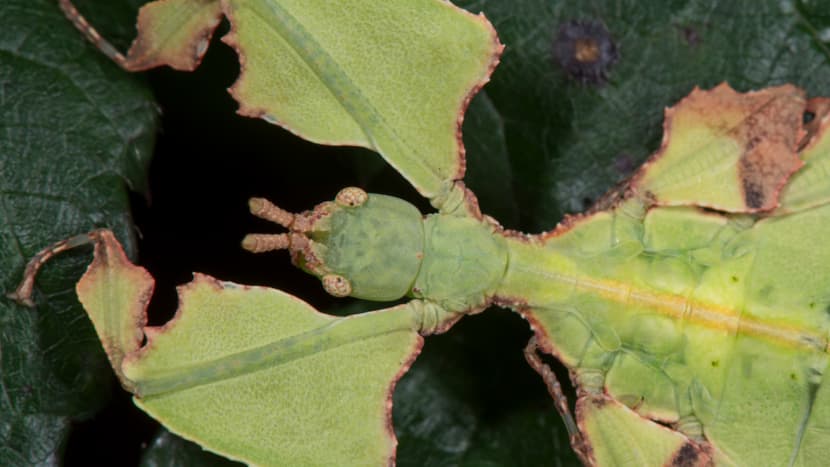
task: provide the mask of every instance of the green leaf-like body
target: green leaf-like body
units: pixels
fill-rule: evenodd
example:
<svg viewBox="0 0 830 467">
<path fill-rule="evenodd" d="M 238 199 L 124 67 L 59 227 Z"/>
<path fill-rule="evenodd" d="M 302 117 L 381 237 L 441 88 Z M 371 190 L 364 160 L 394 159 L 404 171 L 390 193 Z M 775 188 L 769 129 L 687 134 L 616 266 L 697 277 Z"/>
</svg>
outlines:
<svg viewBox="0 0 830 467">
<path fill-rule="evenodd" d="M 669 458 L 694 452 L 698 463 L 712 458 L 719 463 L 821 465 L 816 456 L 827 449 L 828 402 L 823 378 L 828 360 L 830 251 L 821 240 L 830 219 L 830 205 L 818 197 L 813 206 L 788 215 L 757 217 L 699 210 L 695 207 L 654 207 L 661 197 L 637 198 L 642 179 L 661 183 L 660 153 L 635 176 L 624 200 L 616 200 L 609 210 L 569 219 L 539 245 L 511 242 L 511 263 L 501 295 L 509 296 L 534 310 L 528 313 L 544 349 L 568 365 L 583 392 L 576 415 L 593 449 L 591 456 L 602 464 L 640 465 L 625 452 L 650 451 L 653 436 L 609 437 L 602 413 L 583 401 L 605 391 L 640 415 L 608 418 L 621 427 L 631 423 L 654 424 L 649 419 L 672 423 L 687 437 Z M 780 114 L 764 117 L 749 106 L 740 118 L 762 129 L 768 119 L 788 118 Z M 682 135 L 694 134 L 703 123 L 686 120 L 688 127 L 668 130 L 665 138 L 671 143 L 676 130 Z M 697 112 L 686 99 L 667 114 L 676 116 Z M 681 166 L 709 158 L 711 151 L 689 152 Z M 822 160 L 823 141 L 812 141 L 808 160 Z M 807 164 L 799 174 L 807 180 L 822 166 Z M 716 136 L 697 143 L 734 146 Z M 743 186 L 733 177 L 733 189 Z M 829 122 L 823 117 L 821 135 Z M 719 113 L 717 105 L 708 111 Z M 793 151 L 798 139 L 791 139 Z"/>
</svg>

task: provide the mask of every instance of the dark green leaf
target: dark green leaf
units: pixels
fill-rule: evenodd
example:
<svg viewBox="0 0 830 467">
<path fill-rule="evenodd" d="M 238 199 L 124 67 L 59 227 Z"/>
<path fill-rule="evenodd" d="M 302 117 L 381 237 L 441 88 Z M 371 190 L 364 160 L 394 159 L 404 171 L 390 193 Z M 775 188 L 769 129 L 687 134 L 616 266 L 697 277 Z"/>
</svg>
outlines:
<svg viewBox="0 0 830 467">
<path fill-rule="evenodd" d="M 0 5 L 4 26 L 0 32 L 0 249 L 3 291 L 10 292 L 21 278 L 24 264 L 38 249 L 60 239 L 104 225 L 111 226 L 133 247 L 127 188 L 144 190 L 145 174 L 153 142 L 155 117 L 151 97 L 138 77 L 126 75 L 88 46 L 61 14 L 56 3 L 50 0 L 4 0 Z M 89 258 L 84 252 L 71 253 L 48 265 L 39 278 L 35 293 L 36 309 L 26 309 L 3 297 L 0 301 L 0 465 L 57 464 L 72 420 L 88 416 L 105 403 L 112 383 L 111 371 L 93 331 L 74 295 L 74 285 Z M 120 2 L 121 19 L 135 13 Z"/>
</svg>

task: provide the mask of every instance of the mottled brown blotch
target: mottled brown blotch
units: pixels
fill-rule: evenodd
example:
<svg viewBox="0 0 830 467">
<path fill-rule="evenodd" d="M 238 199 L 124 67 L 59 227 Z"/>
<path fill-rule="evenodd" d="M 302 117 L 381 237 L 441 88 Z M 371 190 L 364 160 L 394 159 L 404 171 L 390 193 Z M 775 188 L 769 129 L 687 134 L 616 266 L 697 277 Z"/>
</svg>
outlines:
<svg viewBox="0 0 830 467">
<path fill-rule="evenodd" d="M 737 104 L 753 109 L 752 114 L 739 125 L 729 132 L 743 148 L 743 153 L 740 159 L 738 175 L 743 194 L 745 204 L 749 211 L 761 211 L 773 209 L 778 206 L 778 194 L 790 176 L 803 165 L 796 152 L 803 135 L 802 122 L 805 103 L 802 90 L 789 85 L 742 95 Z"/>
<path fill-rule="evenodd" d="M 560 24 L 552 45 L 552 56 L 554 60 L 565 72 L 569 77 L 587 85 L 601 85 L 607 82 L 609 71 L 619 59 L 619 51 L 608 30 L 602 22 L 594 20 L 575 20 Z"/>
<path fill-rule="evenodd" d="M 699 446 L 693 442 L 688 441 L 679 448 L 672 457 L 665 465 L 668 467 L 700 467 L 713 465 L 713 462 L 710 456 Z"/>
</svg>

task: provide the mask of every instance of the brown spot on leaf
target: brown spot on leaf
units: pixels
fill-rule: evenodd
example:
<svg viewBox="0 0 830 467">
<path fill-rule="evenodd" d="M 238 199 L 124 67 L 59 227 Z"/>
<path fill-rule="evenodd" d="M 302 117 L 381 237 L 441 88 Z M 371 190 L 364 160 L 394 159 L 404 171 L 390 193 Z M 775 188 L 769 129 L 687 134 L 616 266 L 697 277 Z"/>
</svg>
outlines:
<svg viewBox="0 0 830 467">
<path fill-rule="evenodd" d="M 691 467 L 695 465 L 699 457 L 698 452 L 694 445 L 691 443 L 686 443 L 677 451 L 671 462 L 671 466 L 682 467 Z"/>
<path fill-rule="evenodd" d="M 552 45 L 552 54 L 555 61 L 571 78 L 585 84 L 601 85 L 607 81 L 610 69 L 619 59 L 618 48 L 604 24 L 598 21 L 569 21 L 560 26 Z"/>
<path fill-rule="evenodd" d="M 710 455 L 699 445 L 691 441 L 688 441 L 680 447 L 666 465 L 672 467 L 700 467 L 714 465 Z"/>
<path fill-rule="evenodd" d="M 706 207 L 729 212 L 759 212 L 774 209 L 779 204 L 778 195 L 789 178 L 803 163 L 796 151 L 803 136 L 802 119 L 805 105 L 804 92 L 791 84 L 740 94 L 724 83 L 710 90 L 695 89 L 676 105 L 666 111 L 662 147 L 646 161 L 632 178 L 631 185 L 640 196 L 645 196 L 645 191 L 652 190 L 657 205 L 688 205 Z M 700 158 L 701 163 L 695 169 L 684 159 Z M 706 150 L 709 144 L 717 144 L 717 152 L 711 153 Z M 696 132 L 707 135 L 704 140 L 694 141 Z M 675 134 L 682 134 L 691 139 L 675 139 Z M 712 168 L 713 157 L 722 158 Z"/>
<path fill-rule="evenodd" d="M 600 57 L 600 48 L 596 39 L 592 38 L 580 38 L 575 41 L 574 50 L 574 58 L 580 62 L 587 63 L 596 62 Z"/>
</svg>

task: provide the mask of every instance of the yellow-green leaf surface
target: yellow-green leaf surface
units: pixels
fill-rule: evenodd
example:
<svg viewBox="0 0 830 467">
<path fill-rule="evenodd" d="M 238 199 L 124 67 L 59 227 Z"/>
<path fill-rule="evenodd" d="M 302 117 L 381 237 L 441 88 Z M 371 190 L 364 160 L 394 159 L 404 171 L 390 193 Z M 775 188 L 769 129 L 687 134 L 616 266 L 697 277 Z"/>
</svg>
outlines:
<svg viewBox="0 0 830 467">
<path fill-rule="evenodd" d="M 475 91 L 486 82 L 501 49 L 495 32 L 483 16 L 474 16 L 442 0 L 392 0 L 380 2 L 335 2 L 316 0 L 228 0 L 223 3 L 233 31 L 224 39 L 238 50 L 242 67 L 241 76 L 231 89 L 243 115 L 266 118 L 311 141 L 328 144 L 363 146 L 377 151 L 426 197 L 435 198 L 448 189 L 450 181 L 461 178 L 464 171 L 463 147 L 460 136 L 460 125 L 464 109 Z"/>
<path fill-rule="evenodd" d="M 274 289 L 241 286 L 200 275 L 179 290 L 180 307 L 174 319 L 161 328 L 128 329 L 124 322 L 141 323 L 134 318 L 138 308 L 142 319 L 153 281 L 143 269 L 129 263 L 112 235 L 105 232 L 98 237 L 96 257 L 77 290 L 103 342 L 112 342 L 111 335 L 134 335 L 136 330 L 144 331 L 148 343 L 137 351 L 134 339 L 114 339 L 125 343 L 119 350 L 128 354 L 123 362 L 123 379 L 137 393 L 136 403 L 172 431 L 232 459 L 260 465 L 383 465 L 393 461 L 396 443 L 391 424 L 391 396 L 394 384 L 418 353 L 422 344 L 410 307 L 403 306 L 347 318 L 337 318 L 321 314 L 299 299 Z"/>
</svg>

